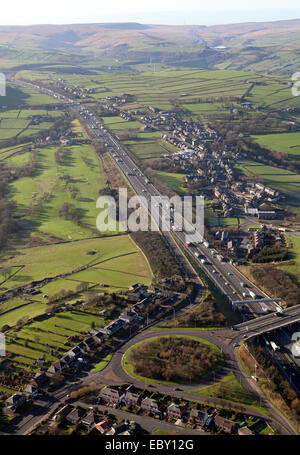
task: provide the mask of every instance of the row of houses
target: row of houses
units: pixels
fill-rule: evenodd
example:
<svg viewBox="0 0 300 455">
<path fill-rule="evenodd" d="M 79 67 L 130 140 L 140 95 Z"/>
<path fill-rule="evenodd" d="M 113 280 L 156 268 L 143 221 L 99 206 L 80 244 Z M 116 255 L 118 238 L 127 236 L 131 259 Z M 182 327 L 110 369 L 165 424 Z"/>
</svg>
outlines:
<svg viewBox="0 0 300 455">
<path fill-rule="evenodd" d="M 236 433 L 241 434 L 255 434 L 247 427 L 238 428 L 237 424 L 233 421 L 220 416 L 215 412 L 210 415 L 205 411 L 194 408 L 188 413 L 186 407 L 172 402 L 165 410 L 162 404 L 158 401 L 149 397 L 142 398 L 140 394 L 135 391 L 133 391 L 131 386 L 124 392 L 118 389 L 113 388 L 109 386 L 105 386 L 100 392 L 99 397 L 104 403 L 106 405 L 115 407 L 120 406 L 123 404 L 130 407 L 137 408 L 146 413 L 159 417 L 166 417 L 175 420 L 181 420 L 184 416 L 190 422 L 207 429 L 214 424 L 217 429 L 230 434 Z"/>
<path fill-rule="evenodd" d="M 12 395 L 5 401 L 5 411 L 9 414 L 13 414 L 18 411 L 18 409 L 28 401 L 34 399 L 36 399 L 39 395 L 39 389 L 35 386 L 31 384 L 28 384 L 23 391 L 19 393 L 19 392 Z"/>
<path fill-rule="evenodd" d="M 129 427 L 128 423 L 124 423 L 118 424 L 113 423 L 108 419 L 103 419 L 98 413 L 93 410 L 90 410 L 86 413 L 83 409 L 79 408 L 74 408 L 70 405 L 66 405 L 55 414 L 51 420 L 56 421 L 59 419 L 64 419 L 68 422 L 74 425 L 80 424 L 90 431 L 94 429 L 98 430 L 100 434 L 120 436 L 127 435 L 131 435 L 132 431 Z"/>
</svg>

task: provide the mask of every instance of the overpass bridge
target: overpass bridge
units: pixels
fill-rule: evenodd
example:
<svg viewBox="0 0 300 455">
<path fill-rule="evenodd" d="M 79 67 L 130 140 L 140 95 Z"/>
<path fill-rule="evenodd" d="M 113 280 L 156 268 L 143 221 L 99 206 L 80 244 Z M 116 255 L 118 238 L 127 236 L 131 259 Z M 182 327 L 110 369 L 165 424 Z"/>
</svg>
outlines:
<svg viewBox="0 0 300 455">
<path fill-rule="evenodd" d="M 279 313 L 273 313 L 261 316 L 251 320 L 238 324 L 234 326 L 234 330 L 238 330 L 240 332 L 248 338 L 255 336 L 287 326 L 291 325 L 295 323 L 300 322 L 300 305 L 296 305 L 285 310 Z"/>
</svg>

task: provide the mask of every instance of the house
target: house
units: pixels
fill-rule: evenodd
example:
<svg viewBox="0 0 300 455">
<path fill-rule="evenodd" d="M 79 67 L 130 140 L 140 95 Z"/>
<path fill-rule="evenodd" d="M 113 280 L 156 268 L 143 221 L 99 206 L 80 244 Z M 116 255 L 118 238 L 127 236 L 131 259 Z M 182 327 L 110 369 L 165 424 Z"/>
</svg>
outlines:
<svg viewBox="0 0 300 455">
<path fill-rule="evenodd" d="M 104 338 L 103 333 L 99 332 L 97 332 L 93 337 L 95 343 L 97 344 L 101 344 L 103 342 Z"/>
<path fill-rule="evenodd" d="M 145 286 L 141 283 L 136 283 L 130 286 L 129 287 L 128 289 L 131 291 L 136 291 L 142 287 Z"/>
<path fill-rule="evenodd" d="M 79 422 L 82 418 L 84 414 L 84 411 L 79 408 L 75 408 L 66 416 L 66 420 L 73 424 L 75 424 Z"/>
<path fill-rule="evenodd" d="M 200 425 L 204 425 L 206 422 L 208 418 L 208 416 L 207 412 L 203 411 L 193 408 L 190 413 L 190 419 L 194 419 L 196 424 Z"/>
<path fill-rule="evenodd" d="M 70 355 L 74 355 L 75 357 L 76 358 L 81 355 L 82 352 L 78 346 L 74 347 L 70 352 Z"/>
<path fill-rule="evenodd" d="M 116 389 L 114 389 L 108 386 L 105 386 L 101 391 L 99 395 L 100 398 L 106 402 L 106 404 L 112 405 L 119 404 L 122 399 L 124 398 L 124 394 L 120 391 Z"/>
<path fill-rule="evenodd" d="M 130 434 L 128 431 L 128 424 L 124 423 L 118 425 L 114 424 L 110 430 L 105 434 L 109 435 L 113 435 L 116 436 L 123 435 L 127 434 L 127 432 Z"/>
<path fill-rule="evenodd" d="M 175 419 L 181 419 L 185 411 L 185 408 L 174 403 L 171 403 L 171 405 L 169 405 L 167 409 L 167 413 L 168 417 Z"/>
<path fill-rule="evenodd" d="M 47 371 L 48 373 L 53 374 L 61 373 L 67 366 L 66 362 L 62 361 L 63 360 L 58 360 L 49 367 Z"/>
<path fill-rule="evenodd" d="M 99 416 L 92 411 L 93 412 L 90 412 L 83 418 L 81 423 L 85 426 L 89 428 L 90 429 L 94 428 L 94 427 L 99 421 Z"/>
<path fill-rule="evenodd" d="M 141 399 L 140 395 L 137 394 L 130 391 L 127 391 L 124 398 L 124 402 L 125 402 L 127 406 L 131 406 L 136 407 L 140 405 L 141 403 Z"/>
<path fill-rule="evenodd" d="M 133 302 L 138 302 L 140 299 L 140 295 L 136 293 L 132 292 L 127 294 L 128 301 Z"/>
<path fill-rule="evenodd" d="M 138 321 L 139 318 L 138 318 L 137 314 L 131 311 L 126 311 L 120 315 L 119 319 L 127 323 L 132 323 L 136 321 Z"/>
<path fill-rule="evenodd" d="M 26 400 L 26 399 L 25 395 L 18 393 L 16 393 L 11 396 L 5 401 L 5 405 L 8 410 L 14 411 L 18 409 L 21 405 L 23 405 Z"/>
<path fill-rule="evenodd" d="M 72 408 L 70 405 L 65 405 L 58 411 L 54 414 L 53 419 L 53 420 L 57 420 L 58 417 L 65 417 L 71 412 Z"/>
<path fill-rule="evenodd" d="M 94 338 L 92 337 L 87 338 L 84 342 L 83 340 L 83 342 L 87 348 L 87 350 L 92 350 L 94 347 L 94 343 L 95 345 Z"/>
<path fill-rule="evenodd" d="M 250 429 L 246 426 L 244 426 L 238 429 L 238 435 L 254 435 L 255 433 Z"/>
<path fill-rule="evenodd" d="M 216 417 L 215 415 L 214 422 L 215 424 L 218 429 L 222 429 L 225 433 L 232 433 L 235 431 L 236 427 L 236 423 L 230 420 L 217 415 Z"/>
<path fill-rule="evenodd" d="M 39 387 L 39 388 L 43 386 L 47 383 L 49 379 L 45 372 L 41 373 L 36 373 L 36 375 L 30 380 L 30 384 L 35 385 L 33 386 Z"/>
<path fill-rule="evenodd" d="M 113 321 L 109 324 L 102 330 L 106 335 L 111 336 L 113 335 L 125 326 L 126 326 L 126 322 L 124 320 L 118 319 L 114 321 Z"/>
<path fill-rule="evenodd" d="M 101 434 L 105 434 L 106 433 L 110 430 L 111 430 L 112 426 L 110 422 L 111 421 L 103 420 L 102 421 L 96 424 L 94 428 L 96 428 Z"/>
<path fill-rule="evenodd" d="M 141 408 L 143 411 L 150 412 L 156 414 L 160 414 L 159 403 L 155 400 L 147 397 L 141 401 Z"/>
<path fill-rule="evenodd" d="M 24 390 L 23 393 L 29 397 L 33 398 L 37 398 L 39 394 L 38 388 L 31 384 L 28 384 Z"/>
<path fill-rule="evenodd" d="M 61 361 L 66 363 L 69 366 L 73 363 L 75 359 L 75 355 L 74 353 L 72 354 L 66 353 L 61 359 Z"/>
<path fill-rule="evenodd" d="M 268 219 L 275 219 L 276 217 L 276 212 L 274 211 L 259 211 L 258 214 L 258 218 L 261 219 L 267 220 Z"/>
</svg>

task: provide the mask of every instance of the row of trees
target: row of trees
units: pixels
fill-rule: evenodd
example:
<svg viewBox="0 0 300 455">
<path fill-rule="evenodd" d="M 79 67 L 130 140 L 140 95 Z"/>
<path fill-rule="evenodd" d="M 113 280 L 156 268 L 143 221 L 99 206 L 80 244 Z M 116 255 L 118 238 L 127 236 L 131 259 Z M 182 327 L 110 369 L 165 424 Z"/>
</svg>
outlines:
<svg viewBox="0 0 300 455">
<path fill-rule="evenodd" d="M 217 311 L 215 302 L 211 294 L 207 293 L 202 302 L 193 309 L 193 310 L 186 312 L 180 316 L 175 321 L 173 320 L 164 324 L 164 326 L 171 327 L 177 326 L 182 327 L 190 328 L 195 327 L 200 327 L 223 326 L 225 323 L 225 318 L 223 314 Z"/>
<path fill-rule="evenodd" d="M 253 255 L 252 261 L 256 263 L 262 263 L 278 261 L 282 261 L 286 259 L 288 255 L 288 249 L 286 248 L 281 247 L 277 246 L 264 246 L 259 252 Z"/>
<path fill-rule="evenodd" d="M 300 422 L 300 401 L 297 394 L 286 379 L 285 380 L 272 361 L 267 355 L 262 347 L 252 343 L 248 345 L 251 353 L 255 358 L 259 364 L 263 368 L 265 375 L 272 381 L 269 381 L 269 386 L 272 392 L 276 392 L 281 396 L 292 411 L 294 416 L 299 424 Z"/>
<path fill-rule="evenodd" d="M 146 255 L 151 267 L 154 274 L 157 278 L 167 278 L 176 275 L 182 276 L 182 272 L 177 262 L 174 257 L 171 253 L 163 239 L 160 233 L 152 231 L 144 232 L 139 231 L 137 232 L 133 232 L 130 234 L 133 239 Z"/>
</svg>

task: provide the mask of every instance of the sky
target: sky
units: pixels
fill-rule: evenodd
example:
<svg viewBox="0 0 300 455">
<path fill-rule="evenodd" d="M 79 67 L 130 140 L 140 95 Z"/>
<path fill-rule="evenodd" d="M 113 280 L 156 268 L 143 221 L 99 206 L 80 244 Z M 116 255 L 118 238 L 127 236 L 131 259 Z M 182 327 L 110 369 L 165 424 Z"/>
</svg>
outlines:
<svg viewBox="0 0 300 455">
<path fill-rule="evenodd" d="M 0 16 L 0 25 L 62 24 L 108 22 L 132 22 L 169 24 L 210 25 L 224 23 L 289 19 L 300 18 L 300 9 L 299 0 L 254 0 L 243 2 L 239 0 L 215 0 L 211 2 L 204 0 L 152 0 L 148 1 L 142 0 L 83 0 L 51 0 L 51 2 L 44 2 L 40 0 L 15 0 L 5 3 Z"/>
</svg>

